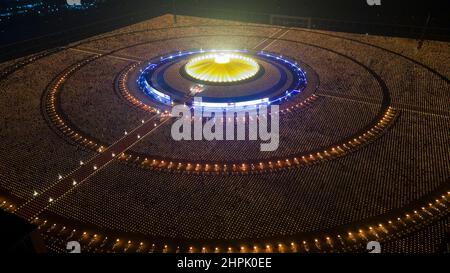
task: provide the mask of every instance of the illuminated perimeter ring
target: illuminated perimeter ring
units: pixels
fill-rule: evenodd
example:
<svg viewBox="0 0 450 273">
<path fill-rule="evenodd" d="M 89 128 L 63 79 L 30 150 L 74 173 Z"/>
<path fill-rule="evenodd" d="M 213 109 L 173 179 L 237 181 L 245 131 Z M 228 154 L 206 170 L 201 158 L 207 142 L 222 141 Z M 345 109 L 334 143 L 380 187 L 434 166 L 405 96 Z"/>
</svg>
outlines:
<svg viewBox="0 0 450 273">
<path fill-rule="evenodd" d="M 292 97 L 302 92 L 306 88 L 307 84 L 306 72 L 301 68 L 295 60 L 274 53 L 262 51 L 234 50 L 191 50 L 167 55 L 151 60 L 141 72 L 137 80 L 139 88 L 163 109 L 175 104 L 181 103 L 185 103 L 190 106 L 201 107 L 205 110 L 228 110 L 239 111 L 251 107 L 275 104 L 280 104 L 288 100 Z M 259 79 L 251 78 L 263 70 L 257 62 L 257 59 L 263 61 L 275 69 L 280 71 L 281 77 L 274 86 L 255 93 L 250 96 L 245 96 L 245 90 L 243 95 L 236 97 L 232 96 L 219 98 L 203 97 L 201 102 L 195 101 L 189 98 L 189 92 L 172 88 L 169 83 L 166 83 L 164 77 L 160 75 L 160 70 L 164 70 L 173 65 L 186 61 L 185 72 L 194 79 L 198 78 L 205 82 L 204 76 L 194 74 L 200 70 L 197 65 L 204 60 L 209 60 L 205 65 L 210 66 L 228 64 L 235 62 L 246 62 L 247 64 L 243 70 L 243 74 L 235 73 L 237 74 L 229 73 L 228 76 L 235 75 L 236 79 L 226 77 L 231 85 L 241 89 L 240 80 L 246 80 L 258 81 Z M 214 76 L 214 73 L 211 74 L 205 73 L 211 76 L 211 85 L 219 81 L 220 76 Z M 270 82 L 265 84 L 261 84 L 262 87 L 273 84 Z M 191 84 L 196 85 L 195 80 Z M 204 85 L 208 85 L 207 81 Z"/>
</svg>

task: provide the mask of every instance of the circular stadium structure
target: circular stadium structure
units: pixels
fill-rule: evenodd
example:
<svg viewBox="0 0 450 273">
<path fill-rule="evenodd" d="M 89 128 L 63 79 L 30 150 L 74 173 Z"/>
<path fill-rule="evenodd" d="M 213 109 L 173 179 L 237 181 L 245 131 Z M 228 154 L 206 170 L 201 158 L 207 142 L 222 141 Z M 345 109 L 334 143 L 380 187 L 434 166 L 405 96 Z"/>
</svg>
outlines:
<svg viewBox="0 0 450 273">
<path fill-rule="evenodd" d="M 273 53 L 261 51 L 235 50 L 222 51 L 212 50 L 206 51 L 202 49 L 168 54 L 152 60 L 141 68 L 142 72 L 137 79 L 139 86 L 160 108 L 166 109 L 166 106 L 171 106 L 175 103 L 186 103 L 193 106 L 192 97 L 202 98 L 202 102 L 195 106 L 203 107 L 209 109 L 237 110 L 260 105 L 279 104 L 286 101 L 304 90 L 307 84 L 306 74 L 296 61 Z"/>
<path fill-rule="evenodd" d="M 430 52 L 411 50 L 413 40 L 221 21 L 180 16 L 177 26 L 168 23 L 170 16 L 164 16 L 0 65 L 0 84 L 2 91 L 0 114 L 5 119 L 1 125 L 0 176 L 0 207 L 38 226 L 48 248 L 55 252 L 65 252 L 65 241 L 78 240 L 84 252 L 256 252 L 364 252 L 368 241 L 380 241 L 385 252 L 431 252 L 440 244 L 429 232 L 444 234 L 449 221 L 450 177 L 449 143 L 450 117 L 448 106 L 450 86 L 448 64 L 438 61 L 449 57 L 448 43 L 429 42 Z M 170 111 L 179 105 L 221 112 L 246 110 L 254 107 L 279 106 L 279 148 L 271 152 L 260 151 L 260 141 L 194 140 L 177 141 L 171 137 L 171 127 L 177 120 Z M 233 117 L 236 126 L 250 124 L 250 117 Z"/>
</svg>

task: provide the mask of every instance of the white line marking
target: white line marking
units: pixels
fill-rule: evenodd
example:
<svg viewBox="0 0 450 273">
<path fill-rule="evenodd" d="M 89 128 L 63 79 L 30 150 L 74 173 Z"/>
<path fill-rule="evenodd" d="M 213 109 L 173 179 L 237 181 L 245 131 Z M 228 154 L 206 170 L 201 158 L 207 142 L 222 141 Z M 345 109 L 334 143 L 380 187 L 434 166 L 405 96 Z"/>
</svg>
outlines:
<svg viewBox="0 0 450 273">
<path fill-rule="evenodd" d="M 270 43 L 262 49 L 260 50 L 264 50 L 270 46 L 279 39 L 283 37 L 285 35 L 291 30 L 289 29 L 287 29 L 284 33 L 275 39 Z"/>
<path fill-rule="evenodd" d="M 91 54 L 95 54 L 104 56 L 121 60 L 136 62 L 140 62 L 140 60 L 128 58 L 116 56 L 114 55 L 108 55 L 101 53 L 98 52 L 81 49 L 75 48 L 67 48 L 70 50 L 86 53 Z"/>
<path fill-rule="evenodd" d="M 265 42 L 269 39 L 276 35 L 278 33 L 284 29 L 278 29 L 278 30 L 273 33 L 273 34 L 268 37 L 264 39 L 255 46 L 254 45 L 254 49 L 255 49 L 259 46 Z"/>
</svg>

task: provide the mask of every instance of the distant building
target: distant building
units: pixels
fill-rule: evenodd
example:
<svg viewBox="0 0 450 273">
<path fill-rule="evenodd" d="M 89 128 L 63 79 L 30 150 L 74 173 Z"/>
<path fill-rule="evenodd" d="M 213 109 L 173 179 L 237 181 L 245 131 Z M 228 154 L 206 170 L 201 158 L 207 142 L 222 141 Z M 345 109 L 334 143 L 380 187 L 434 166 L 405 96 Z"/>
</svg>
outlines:
<svg viewBox="0 0 450 273">
<path fill-rule="evenodd" d="M 48 1 L 38 0 L 4 0 L 0 9 L 0 20 L 6 20 L 11 19 L 22 16 L 43 15 L 43 16 L 56 13 L 67 10 L 84 10 L 95 7 L 100 3 L 107 2 L 104 0 L 53 0 Z"/>
</svg>

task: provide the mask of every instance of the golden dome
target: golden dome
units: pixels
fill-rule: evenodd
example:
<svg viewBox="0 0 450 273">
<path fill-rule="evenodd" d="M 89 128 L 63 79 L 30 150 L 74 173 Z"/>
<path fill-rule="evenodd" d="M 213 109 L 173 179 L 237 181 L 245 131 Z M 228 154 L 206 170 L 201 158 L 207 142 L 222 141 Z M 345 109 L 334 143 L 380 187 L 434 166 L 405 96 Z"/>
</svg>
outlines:
<svg viewBox="0 0 450 273">
<path fill-rule="evenodd" d="M 251 58 L 235 53 L 207 53 L 193 58 L 186 64 L 185 69 L 186 73 L 193 78 L 201 81 L 219 83 L 236 82 L 251 78 L 257 74 L 260 68 L 257 62 Z"/>
</svg>

